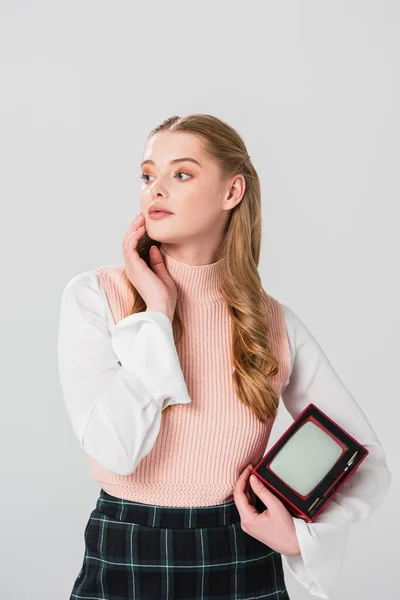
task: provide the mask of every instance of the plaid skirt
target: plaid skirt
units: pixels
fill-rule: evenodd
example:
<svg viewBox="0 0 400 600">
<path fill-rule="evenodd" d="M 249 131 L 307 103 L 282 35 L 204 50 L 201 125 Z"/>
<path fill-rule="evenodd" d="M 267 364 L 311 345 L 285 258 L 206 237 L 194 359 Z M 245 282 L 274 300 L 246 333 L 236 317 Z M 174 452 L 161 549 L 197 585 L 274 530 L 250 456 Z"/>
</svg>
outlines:
<svg viewBox="0 0 400 600">
<path fill-rule="evenodd" d="M 285 584 L 281 554 L 246 533 L 241 529 L 239 512 L 234 501 L 225 504 L 203 507 L 168 507 L 124 500 L 109 494 L 102 489 L 95 508 L 91 513 L 84 534 L 85 549 L 82 568 L 75 581 L 69 600 L 254 600 L 258 599 L 279 600 L 290 600 Z M 261 512 L 266 508 L 258 497 L 256 507 Z"/>
</svg>

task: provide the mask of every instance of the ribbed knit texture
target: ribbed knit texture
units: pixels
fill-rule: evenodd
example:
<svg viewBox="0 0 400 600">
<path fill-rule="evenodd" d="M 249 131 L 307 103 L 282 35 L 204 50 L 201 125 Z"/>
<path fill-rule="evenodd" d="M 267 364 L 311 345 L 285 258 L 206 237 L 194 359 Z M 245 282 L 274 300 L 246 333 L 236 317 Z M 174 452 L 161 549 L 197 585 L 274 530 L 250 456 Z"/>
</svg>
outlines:
<svg viewBox="0 0 400 600">
<path fill-rule="evenodd" d="M 226 304 L 219 289 L 219 282 L 224 259 L 207 265 L 193 266 L 171 257 L 161 250 L 168 271 L 177 285 L 179 306 L 185 332 L 177 347 L 177 351 L 192 403 L 174 405 L 164 413 L 156 442 L 149 454 L 142 459 L 133 473 L 128 475 L 114 474 L 106 470 L 90 457 L 93 476 L 106 492 L 124 499 L 167 506 L 208 506 L 231 501 L 236 481 L 250 461 L 254 466 L 265 453 L 273 422 L 260 423 L 253 413 L 238 398 L 233 389 L 231 353 L 231 323 Z M 104 289 L 115 323 L 129 315 L 133 301 L 133 295 L 123 266 L 105 266 L 96 270 L 100 285 Z M 271 327 L 271 346 L 280 363 L 280 372 L 271 382 L 279 394 L 290 373 L 290 350 L 287 337 L 283 310 L 278 301 L 269 295 L 271 303 L 270 323 Z"/>
</svg>

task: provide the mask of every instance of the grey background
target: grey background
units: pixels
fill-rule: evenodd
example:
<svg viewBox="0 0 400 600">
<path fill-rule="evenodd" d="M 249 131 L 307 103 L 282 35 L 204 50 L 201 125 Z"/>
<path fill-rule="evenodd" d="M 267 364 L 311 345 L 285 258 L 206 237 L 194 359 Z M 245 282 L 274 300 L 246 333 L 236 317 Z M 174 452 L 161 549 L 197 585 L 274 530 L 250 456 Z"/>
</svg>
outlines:
<svg viewBox="0 0 400 600">
<path fill-rule="evenodd" d="M 393 484 L 385 501 L 368 520 L 355 524 L 332 600 L 394 598 L 399 585 L 399 491 L 398 450 L 399 276 L 399 5 L 396 1 L 210 2 L 13 1 L 0 2 L 1 209 L 2 331 L 1 539 L 0 597 L 5 600 L 66 600 L 83 561 L 83 531 L 100 490 L 89 473 L 89 460 L 74 437 L 60 392 L 56 360 L 56 342 L 61 292 L 70 277 L 103 264 L 122 264 L 122 238 L 138 209 L 139 167 L 147 131 L 168 115 L 207 111 L 227 121 L 242 134 L 262 181 L 264 236 L 260 272 L 267 291 L 297 312 L 319 341 L 337 371 L 367 415 L 387 453 Z M 311 598 L 305 589 L 287 573 L 287 584 L 292 600 Z M 283 408 L 274 426 L 269 447 L 291 422 Z"/>
</svg>

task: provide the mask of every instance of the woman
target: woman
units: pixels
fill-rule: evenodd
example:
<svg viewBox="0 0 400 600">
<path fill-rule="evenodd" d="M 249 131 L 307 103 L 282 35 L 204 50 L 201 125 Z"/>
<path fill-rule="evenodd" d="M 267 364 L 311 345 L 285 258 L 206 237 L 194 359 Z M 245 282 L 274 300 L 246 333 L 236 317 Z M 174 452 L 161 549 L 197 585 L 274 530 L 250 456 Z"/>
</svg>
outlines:
<svg viewBox="0 0 400 600">
<path fill-rule="evenodd" d="M 62 296 L 58 348 L 59 372 L 63 394 L 74 431 L 89 458 L 92 472 L 102 490 L 84 531 L 85 551 L 82 567 L 69 598 L 129 599 L 288 599 L 282 563 L 315 596 L 327 599 L 344 555 L 350 523 L 367 517 L 382 502 L 391 481 L 382 446 L 362 411 L 331 366 L 325 353 L 297 315 L 263 290 L 258 270 L 262 236 L 260 182 L 240 135 L 226 123 L 207 114 L 168 118 L 149 134 L 141 167 L 140 211 L 123 240 L 124 265 L 105 266 L 79 274 L 67 283 Z M 368 448 L 370 454 L 312 524 L 291 516 L 279 499 L 260 482 L 249 482 L 249 472 L 265 453 L 280 398 L 294 419 L 311 401 Z M 151 211 L 158 208 L 170 213 L 158 218 Z"/>
</svg>

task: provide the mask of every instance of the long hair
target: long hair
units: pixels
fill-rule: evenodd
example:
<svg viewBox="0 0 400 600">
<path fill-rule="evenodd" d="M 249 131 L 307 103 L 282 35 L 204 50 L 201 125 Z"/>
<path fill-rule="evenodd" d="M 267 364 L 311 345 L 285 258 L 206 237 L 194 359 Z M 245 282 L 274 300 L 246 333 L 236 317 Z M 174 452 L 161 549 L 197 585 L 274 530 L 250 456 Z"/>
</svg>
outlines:
<svg viewBox="0 0 400 600">
<path fill-rule="evenodd" d="M 209 114 L 190 114 L 183 117 L 174 116 L 166 119 L 149 132 L 147 140 L 160 131 L 188 132 L 198 136 L 206 153 L 218 163 L 223 177 L 230 177 L 240 173 L 245 176 L 246 188 L 242 199 L 231 211 L 218 258 L 225 258 L 220 284 L 220 290 L 226 302 L 232 325 L 232 342 L 233 386 L 239 400 L 251 410 L 262 423 L 276 416 L 279 403 L 279 396 L 269 380 L 278 372 L 279 363 L 269 347 L 270 331 L 268 317 L 270 302 L 268 295 L 262 287 L 258 269 L 262 236 L 260 179 L 250 159 L 244 142 L 239 134 L 225 122 Z M 151 245 L 161 246 L 159 242 L 149 237 L 146 231 L 138 241 L 137 252 L 150 267 L 149 252 Z M 179 344 L 183 331 L 183 322 L 177 305 L 172 323 L 175 343 Z M 130 314 L 145 311 L 147 307 L 143 298 L 130 281 L 135 298 Z M 174 404 L 164 410 L 173 410 Z"/>
</svg>

